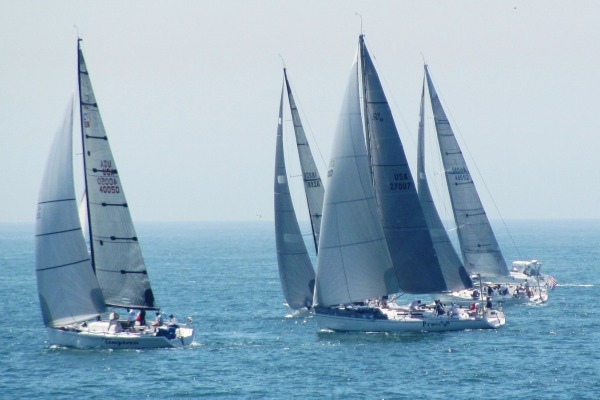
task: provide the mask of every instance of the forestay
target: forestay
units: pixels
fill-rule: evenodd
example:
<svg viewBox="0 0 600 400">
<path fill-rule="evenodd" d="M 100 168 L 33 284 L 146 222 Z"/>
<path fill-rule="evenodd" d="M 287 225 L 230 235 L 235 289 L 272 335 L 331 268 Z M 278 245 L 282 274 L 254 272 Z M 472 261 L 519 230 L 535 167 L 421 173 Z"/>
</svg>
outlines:
<svg viewBox="0 0 600 400">
<path fill-rule="evenodd" d="M 36 276 L 41 307 L 44 324 L 49 327 L 58 327 L 91 319 L 105 311 L 104 299 L 93 271 L 79 220 L 77 201 L 75 193 L 73 174 L 73 152 L 72 137 L 73 115 L 73 101 L 71 100 L 62 126 L 56 134 L 50 155 L 47 162 L 38 201 L 36 228 Z"/>
<path fill-rule="evenodd" d="M 86 187 L 90 236 L 90 244 L 92 252 L 92 263 L 107 304 L 113 306 L 140 308 L 155 308 L 153 295 L 146 269 L 117 168 L 101 118 L 81 49 L 79 47 L 79 84 L 81 108 L 82 139 L 83 143 Z"/>
<path fill-rule="evenodd" d="M 294 209 L 288 184 L 283 145 L 283 128 L 282 124 L 283 114 L 283 86 L 280 100 L 276 147 L 274 191 L 275 230 L 278 264 L 280 279 L 284 296 L 289 306 L 294 309 L 299 309 L 312 306 L 312 302 L 315 274 L 301 232 Z"/>
<path fill-rule="evenodd" d="M 325 195 L 319 250 L 315 296 L 315 305 L 328 306 L 364 300 L 368 298 L 380 297 L 398 291 L 399 285 L 387 247 L 371 181 L 371 174 L 362 125 L 358 87 L 358 61 L 355 59 L 348 82 L 344 99 L 337 124 L 328 176 L 328 188 Z"/>
<path fill-rule="evenodd" d="M 440 150 L 458 234 L 464 265 L 469 273 L 491 277 L 508 275 L 508 269 L 476 189 L 462 153 L 440 101 L 430 76 L 427 66 L 425 66 L 425 73 L 430 96 Z"/>
</svg>

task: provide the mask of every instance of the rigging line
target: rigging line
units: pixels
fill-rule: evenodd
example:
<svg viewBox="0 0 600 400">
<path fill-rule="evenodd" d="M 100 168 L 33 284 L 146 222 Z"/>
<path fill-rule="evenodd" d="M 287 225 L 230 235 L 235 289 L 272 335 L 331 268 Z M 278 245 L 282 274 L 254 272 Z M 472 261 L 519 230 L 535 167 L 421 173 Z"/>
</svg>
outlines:
<svg viewBox="0 0 600 400">
<path fill-rule="evenodd" d="M 505 220 L 500 211 L 496 203 L 493 195 L 481 173 L 477 163 L 471 152 L 453 115 L 444 98 L 437 82 L 433 78 L 430 74 L 430 77 L 434 83 L 434 84 L 437 89 L 438 98 L 444 103 L 444 107 L 452 121 L 453 126 L 455 127 L 454 131 L 458 132 L 470 158 L 472 161 L 484 187 L 489 196 L 494 207 L 500 219 L 502 224 L 510 239 L 520 259 L 522 258 L 520 251 L 507 225 Z"/>
</svg>

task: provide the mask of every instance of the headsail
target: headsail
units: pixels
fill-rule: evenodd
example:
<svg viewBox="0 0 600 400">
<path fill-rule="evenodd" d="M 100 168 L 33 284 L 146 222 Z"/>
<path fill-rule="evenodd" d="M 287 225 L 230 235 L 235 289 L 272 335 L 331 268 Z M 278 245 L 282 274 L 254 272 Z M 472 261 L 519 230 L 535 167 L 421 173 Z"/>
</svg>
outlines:
<svg viewBox="0 0 600 400">
<path fill-rule="evenodd" d="M 280 279 L 285 299 L 290 307 L 294 309 L 299 309 L 312 306 L 315 275 L 311 261 L 296 217 L 288 184 L 283 145 L 283 86 L 280 101 L 277 132 L 274 189 L 275 231 L 278 263 Z"/>
<path fill-rule="evenodd" d="M 387 247 L 372 185 L 370 168 L 365 143 L 361 115 L 358 82 L 358 63 L 355 59 L 348 82 L 336 129 L 328 175 L 329 179 L 325 198 L 319 248 L 315 296 L 315 305 L 327 306 L 347 303 L 385 295 L 399 291 L 398 282 Z"/>
<path fill-rule="evenodd" d="M 43 319 L 46 326 L 57 327 L 90 319 L 105 311 L 104 299 L 92 268 L 86 244 L 82 232 L 78 212 L 78 204 L 75 193 L 73 173 L 73 146 L 72 142 L 73 112 L 73 100 L 71 100 L 62 126 L 56 134 L 46 167 L 39 195 L 36 228 L 36 274 Z"/>
<path fill-rule="evenodd" d="M 508 269 L 476 189 L 465 160 L 440 101 L 429 73 L 427 65 L 425 65 L 425 71 L 435 122 L 440 150 L 456 224 L 465 268 L 470 273 L 489 277 L 509 275 Z"/>
<path fill-rule="evenodd" d="M 318 254 L 318 246 L 324 197 L 324 188 L 302 125 L 299 113 L 288 81 L 286 69 L 284 67 L 284 75 L 294 128 L 299 158 L 304 184 L 313 235 L 315 249 Z"/>
<path fill-rule="evenodd" d="M 401 290 L 408 293 L 428 293 L 444 291 L 447 287 L 434 248 L 431 236 L 419 200 L 414 182 L 398 132 L 376 70 L 361 34 L 359 43 L 362 66 L 364 101 L 364 114 L 365 128 L 373 176 L 373 183 L 388 247 L 398 279 Z"/>
<path fill-rule="evenodd" d="M 425 170 L 424 109 L 425 81 L 424 79 L 423 84 L 420 109 L 420 118 L 418 132 L 418 156 L 417 160 L 418 180 L 418 195 L 431 235 L 434 247 L 449 290 L 461 290 L 467 288 L 472 287 L 472 282 L 459 257 L 448 235 L 435 206 L 429 187 Z"/>
<path fill-rule="evenodd" d="M 117 168 L 101 118 L 81 48 L 78 45 L 79 83 L 80 105 L 86 188 L 88 208 L 90 246 L 92 253 L 92 263 L 107 304 L 112 306 L 142 308 L 155 308 L 154 298 L 144 262 Z"/>
</svg>

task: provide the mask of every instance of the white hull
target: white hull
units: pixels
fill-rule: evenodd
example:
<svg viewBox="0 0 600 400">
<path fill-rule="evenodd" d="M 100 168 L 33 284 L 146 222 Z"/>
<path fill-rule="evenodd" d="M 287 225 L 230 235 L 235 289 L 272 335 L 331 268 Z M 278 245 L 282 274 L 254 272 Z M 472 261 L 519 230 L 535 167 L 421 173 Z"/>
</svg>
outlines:
<svg viewBox="0 0 600 400">
<path fill-rule="evenodd" d="M 443 315 L 439 316 L 432 312 L 416 313 L 403 312 L 390 309 L 379 309 L 388 319 L 376 318 L 371 314 L 366 314 L 354 316 L 346 316 L 333 313 L 314 312 L 314 316 L 321 330 L 329 330 L 345 332 L 419 332 L 454 331 L 474 329 L 497 329 L 505 324 L 505 317 L 501 311 L 493 310 L 487 310 L 485 316 L 470 316 L 465 312 L 458 316 Z"/>
<path fill-rule="evenodd" d="M 50 344 L 81 349 L 142 349 L 159 348 L 182 347 L 190 345 L 194 339 L 194 329 L 187 327 L 180 327 L 177 331 L 177 337 L 173 339 L 169 339 L 165 336 L 157 336 L 153 333 L 144 333 L 124 331 L 119 333 L 97 332 L 70 330 L 48 327 L 47 331 Z"/>
<path fill-rule="evenodd" d="M 534 304 L 543 303 L 548 301 L 548 290 L 544 287 L 532 287 L 529 294 L 515 291 L 516 285 L 512 284 L 507 285 L 508 293 L 504 295 L 495 290 L 490 297 L 493 305 L 500 304 L 505 306 L 509 305 L 530 303 Z M 473 296 L 474 289 L 467 289 L 461 291 L 449 292 L 438 294 L 431 294 L 432 298 L 441 300 L 444 304 L 453 303 L 463 306 L 468 306 L 475 302 L 485 301 L 489 295 L 485 291 L 483 296 Z"/>
</svg>

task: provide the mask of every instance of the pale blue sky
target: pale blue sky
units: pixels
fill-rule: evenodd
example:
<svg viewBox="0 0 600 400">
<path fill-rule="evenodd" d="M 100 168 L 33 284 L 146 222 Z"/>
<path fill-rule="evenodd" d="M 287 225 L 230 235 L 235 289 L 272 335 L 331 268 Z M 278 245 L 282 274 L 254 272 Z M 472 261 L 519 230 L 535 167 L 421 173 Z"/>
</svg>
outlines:
<svg viewBox="0 0 600 400">
<path fill-rule="evenodd" d="M 3 185 L 0 194 L 0 222 L 33 222 L 40 180 L 54 133 L 61 121 L 69 96 L 76 87 L 76 29 L 78 25 L 93 85 L 135 221 L 234 220 L 272 219 L 274 149 L 283 57 L 307 126 L 328 161 L 335 125 L 360 30 L 360 12 L 368 46 L 375 59 L 411 163 L 415 162 L 416 136 L 424 54 L 462 142 L 468 147 L 503 218 L 600 218 L 600 190 L 596 173 L 600 140 L 596 122 L 600 75 L 600 1 L 352 1 L 348 0 L 260 1 L 12 1 L 0 0 L 0 167 Z M 488 195 L 482 192 L 484 204 L 494 219 L 495 213 Z"/>
</svg>

